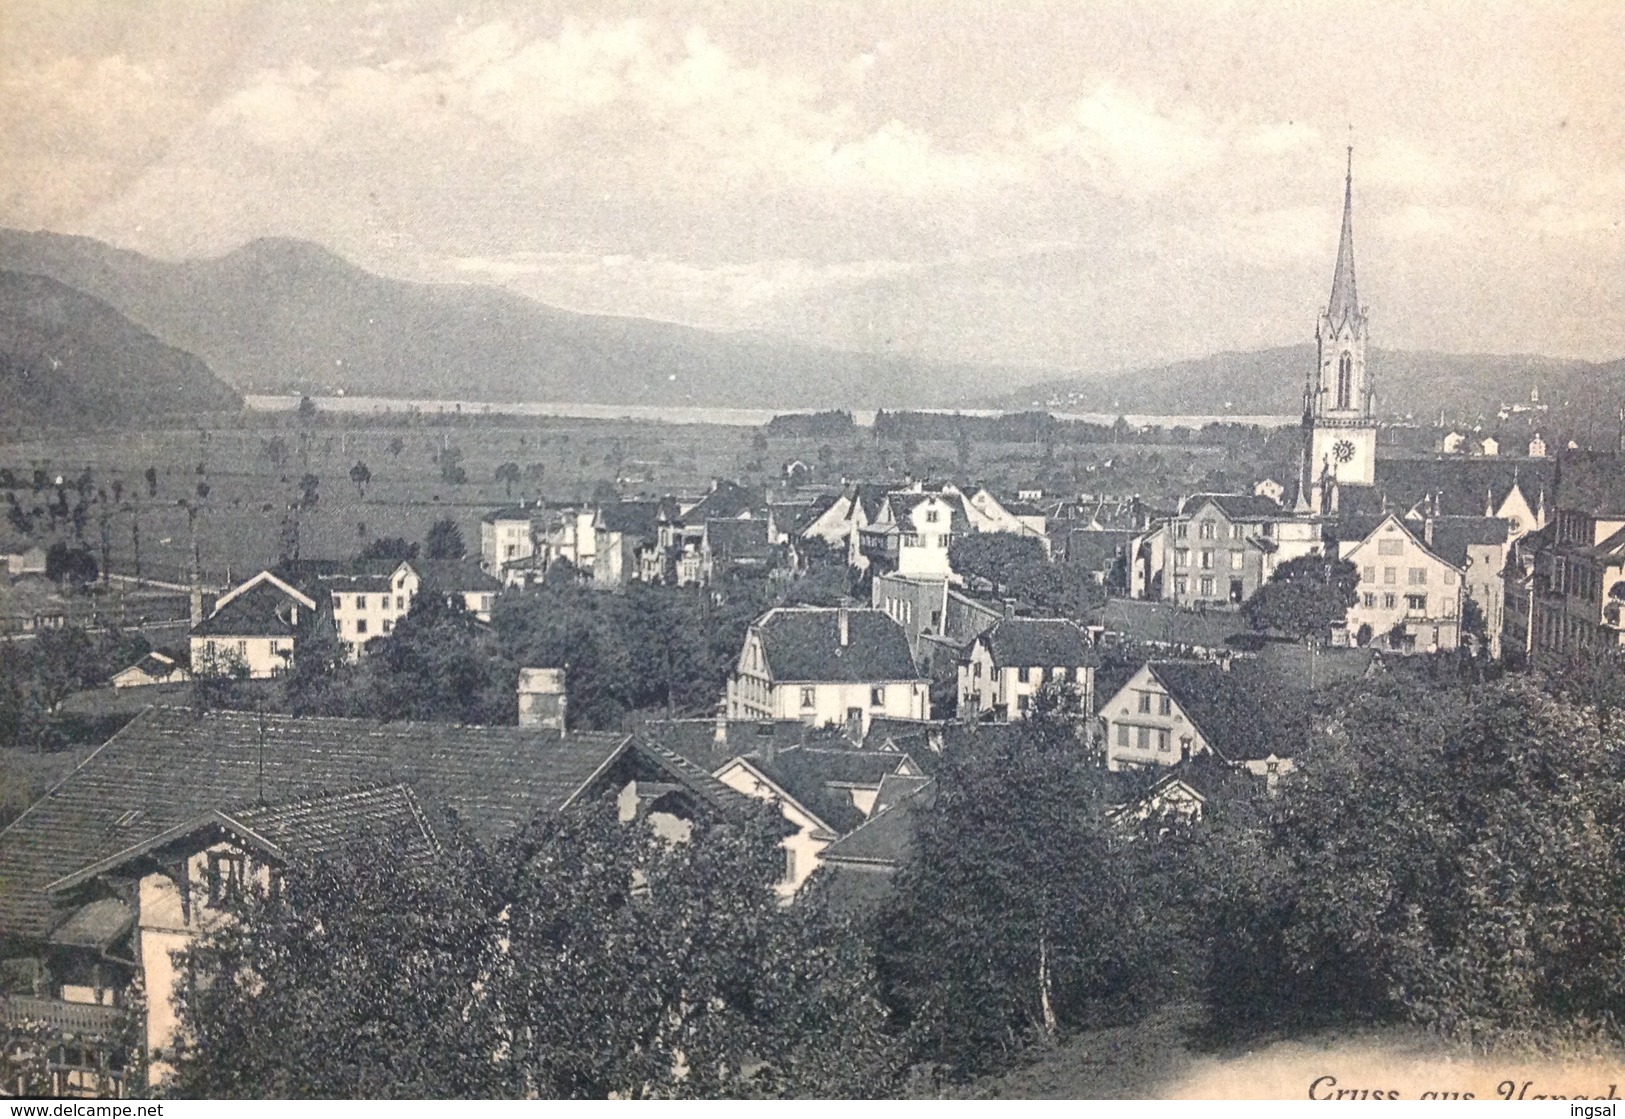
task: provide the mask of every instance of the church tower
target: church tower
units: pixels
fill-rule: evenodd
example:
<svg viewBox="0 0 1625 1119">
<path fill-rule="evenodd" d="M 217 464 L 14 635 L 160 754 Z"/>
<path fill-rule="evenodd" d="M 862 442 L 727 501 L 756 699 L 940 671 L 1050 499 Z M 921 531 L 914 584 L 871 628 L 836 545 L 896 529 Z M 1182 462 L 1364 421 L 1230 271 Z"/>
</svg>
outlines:
<svg viewBox="0 0 1625 1119">
<path fill-rule="evenodd" d="M 1318 514 L 1336 512 L 1329 505 L 1336 487 L 1373 485 L 1375 471 L 1376 429 L 1373 412 L 1373 382 L 1367 366 L 1367 315 L 1358 301 L 1352 240 L 1352 150 L 1350 146 L 1340 241 L 1330 297 L 1317 329 L 1318 358 L 1316 370 L 1309 376 L 1304 395 L 1302 456 L 1297 511 Z"/>
</svg>

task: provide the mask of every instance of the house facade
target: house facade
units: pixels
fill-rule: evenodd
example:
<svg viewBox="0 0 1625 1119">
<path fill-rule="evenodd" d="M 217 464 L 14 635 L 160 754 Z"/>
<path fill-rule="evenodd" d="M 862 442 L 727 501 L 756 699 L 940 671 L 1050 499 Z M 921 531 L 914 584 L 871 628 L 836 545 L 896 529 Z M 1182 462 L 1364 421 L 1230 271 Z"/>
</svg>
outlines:
<svg viewBox="0 0 1625 1119">
<path fill-rule="evenodd" d="M 729 719 L 796 720 L 816 726 L 847 726 L 866 734 L 871 719 L 878 716 L 919 720 L 930 718 L 929 681 L 918 672 L 902 627 L 880 610 L 855 608 L 781 607 L 769 611 L 749 626 L 725 699 Z"/>
<path fill-rule="evenodd" d="M 263 571 L 219 597 L 211 614 L 192 630 L 189 636 L 191 671 L 194 676 L 232 675 L 244 672 L 250 679 L 267 679 L 288 671 L 298 640 L 318 623 L 318 600 L 270 571 Z"/>
<path fill-rule="evenodd" d="M 1341 542 L 1339 557 L 1353 564 L 1359 573 L 1356 603 L 1347 612 L 1346 624 L 1348 637 L 1357 644 L 1379 643 L 1396 651 L 1431 651 L 1455 649 L 1460 642 L 1464 570 L 1438 555 L 1397 516 L 1389 513 L 1361 539 Z"/>
<path fill-rule="evenodd" d="M 1527 652 L 1566 655 L 1590 648 L 1625 644 L 1625 456 L 1610 453 L 1567 451 L 1559 457 L 1555 479 L 1555 508 L 1548 531 L 1529 537 L 1527 582 L 1515 603 L 1516 591 L 1508 591 L 1506 629 L 1520 612 Z"/>
<path fill-rule="evenodd" d="M 1005 617 L 972 640 L 958 666 L 959 718 L 972 720 L 990 716 L 1004 721 L 1026 718 L 1031 712 L 1036 698 L 1047 685 L 1065 684 L 1076 690 L 1084 712 L 1093 712 L 1095 670 L 1100 658 L 1083 627 L 1067 619 Z"/>
</svg>

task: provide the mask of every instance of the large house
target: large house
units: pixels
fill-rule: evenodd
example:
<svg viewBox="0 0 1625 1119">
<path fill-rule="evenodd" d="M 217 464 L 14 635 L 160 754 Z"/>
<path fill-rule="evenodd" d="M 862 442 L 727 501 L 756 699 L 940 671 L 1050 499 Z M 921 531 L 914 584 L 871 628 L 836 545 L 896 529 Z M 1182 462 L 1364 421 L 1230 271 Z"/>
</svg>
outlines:
<svg viewBox="0 0 1625 1119">
<path fill-rule="evenodd" d="M 1108 770 L 1116 771 L 1125 767 L 1170 766 L 1208 753 L 1225 762 L 1267 775 L 1289 771 L 1295 751 L 1309 732 L 1305 703 L 1278 702 L 1280 690 L 1257 666 L 1166 661 L 1147 663 L 1102 704 L 1100 711 Z"/>
<path fill-rule="evenodd" d="M 959 716 L 964 720 L 991 716 L 1008 721 L 1026 717 L 1046 685 L 1064 684 L 1076 689 L 1084 712 L 1093 712 L 1095 669 L 1100 660 L 1089 636 L 1079 624 L 1068 619 L 1005 617 L 975 637 L 962 656 L 958 669 Z"/>
<path fill-rule="evenodd" d="M 872 717 L 881 716 L 923 720 L 930 717 L 929 681 L 918 672 L 902 627 L 880 610 L 843 607 L 828 608 L 804 606 L 772 608 L 750 625 L 727 689 L 727 712 L 730 719 L 797 720 L 817 726 L 846 726 L 865 734 Z"/>
<path fill-rule="evenodd" d="M 194 676 L 234 675 L 242 673 L 255 680 L 277 676 L 289 669 L 297 643 L 322 621 L 317 599 L 268 569 L 221 595 L 215 602 L 212 612 L 190 631 L 190 666 Z"/>
<path fill-rule="evenodd" d="M 485 846 L 511 837 L 535 816 L 596 798 L 615 803 L 622 819 L 643 818 L 681 833 L 683 819 L 738 814 L 749 802 L 670 750 L 626 734 L 556 733 L 517 727 L 474 727 L 286 717 L 151 707 L 91 755 L 70 777 L 0 834 L 0 942 L 11 973 L 32 975 L 32 993 L 0 997 L 0 1020 L 55 1026 L 67 1041 L 54 1071 L 55 1094 L 118 1094 L 130 1054 L 120 1051 L 125 1006 L 138 982 L 146 995 L 145 1048 L 156 1078 L 174 1034 L 172 952 L 212 925 L 232 891 L 299 854 L 325 853 L 388 838 L 406 858 L 427 858 L 462 834 Z"/>
<path fill-rule="evenodd" d="M 1439 555 L 1400 518 L 1392 513 L 1380 518 L 1368 530 L 1339 544 L 1340 558 L 1353 564 L 1358 571 L 1357 602 L 1346 612 L 1347 637 L 1361 646 L 1379 640 L 1388 648 L 1405 651 L 1455 649 L 1460 642 L 1464 569 Z"/>
<path fill-rule="evenodd" d="M 1523 569 L 1508 572 L 1505 624 L 1509 646 L 1531 653 L 1567 654 L 1587 648 L 1625 645 L 1625 456 L 1610 453 L 1569 451 L 1559 458 L 1553 483 L 1555 512 L 1545 530 L 1528 536 L 1516 553 Z"/>
<path fill-rule="evenodd" d="M 1321 527 L 1317 520 L 1292 513 L 1267 497 L 1253 494 L 1198 494 L 1187 499 L 1179 512 L 1143 535 L 1133 547 L 1130 586 L 1132 597 L 1162 600 L 1184 607 L 1239 608 L 1285 561 L 1321 551 Z"/>
</svg>

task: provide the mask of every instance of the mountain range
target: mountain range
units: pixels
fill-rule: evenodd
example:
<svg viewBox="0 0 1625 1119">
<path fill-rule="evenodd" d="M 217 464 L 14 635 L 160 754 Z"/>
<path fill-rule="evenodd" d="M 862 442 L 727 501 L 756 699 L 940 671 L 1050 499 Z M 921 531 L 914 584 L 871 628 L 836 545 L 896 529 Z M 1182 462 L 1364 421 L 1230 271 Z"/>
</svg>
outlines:
<svg viewBox="0 0 1625 1119">
<path fill-rule="evenodd" d="M 111 308 L 157 340 L 196 356 L 237 392 L 334 394 L 411 398 L 793 409 L 844 408 L 993 408 L 1166 415 L 1295 415 L 1315 356 L 1313 343 L 1217 355 L 1118 373 L 1085 375 L 1028 367 L 988 367 L 897 355 L 833 350 L 759 334 L 715 332 L 647 319 L 582 314 L 548 306 L 493 286 L 407 282 L 371 274 L 311 242 L 262 238 L 214 259 L 165 262 L 84 237 L 0 229 L 0 269 L 46 276 Z M 1625 389 L 1625 360 L 1597 363 L 1537 356 L 1466 355 L 1375 349 L 1370 354 L 1380 414 L 1418 417 L 1487 415 L 1536 391 L 1547 401 L 1612 412 Z M 198 399 L 220 400 L 213 388 Z"/>
<path fill-rule="evenodd" d="M 1296 415 L 1302 412 L 1302 395 L 1308 373 L 1316 367 L 1316 346 L 1311 342 L 1242 353 L 1230 352 L 1110 375 L 1049 380 L 988 398 L 985 406 L 1010 409 L 1042 408 L 1058 411 L 1168 415 Z M 1596 406 L 1612 411 L 1625 391 L 1625 359 L 1604 363 L 1530 355 L 1467 355 L 1371 348 L 1367 356 L 1375 385 L 1379 416 L 1413 416 L 1419 421 L 1436 420 L 1442 409 L 1449 422 L 1496 413 L 1503 405 L 1529 402 L 1532 392 L 1553 406 Z"/>
<path fill-rule="evenodd" d="M 766 336 L 718 333 L 652 320 L 582 314 L 553 308 L 491 286 L 405 282 L 374 275 L 309 242 L 263 238 L 215 259 L 166 262 L 81 237 L 0 230 L 0 267 L 46 275 L 105 301 L 166 341 L 202 357 L 217 374 L 241 391 L 335 393 L 370 396 L 482 400 L 794 408 L 948 406 L 984 393 L 988 384 L 1027 382 L 1052 373 L 1041 370 L 998 370 L 905 357 L 824 349 Z"/>
<path fill-rule="evenodd" d="M 0 271 L 0 426 L 12 431 L 41 426 L 115 426 L 211 411 L 237 411 L 242 396 L 216 378 L 199 358 L 163 343 L 104 302 L 45 276 Z"/>
</svg>

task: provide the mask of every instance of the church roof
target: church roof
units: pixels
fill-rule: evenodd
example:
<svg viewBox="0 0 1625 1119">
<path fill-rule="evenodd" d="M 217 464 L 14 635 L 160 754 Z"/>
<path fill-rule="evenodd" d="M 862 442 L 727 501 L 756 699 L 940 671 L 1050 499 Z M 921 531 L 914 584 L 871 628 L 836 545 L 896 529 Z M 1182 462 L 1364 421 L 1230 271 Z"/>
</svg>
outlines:
<svg viewBox="0 0 1625 1119">
<path fill-rule="evenodd" d="M 1340 241 L 1326 318 L 1337 325 L 1358 316 L 1359 312 L 1352 241 L 1352 147 L 1349 152 L 1349 169 L 1345 185 L 1345 196 Z"/>
</svg>

